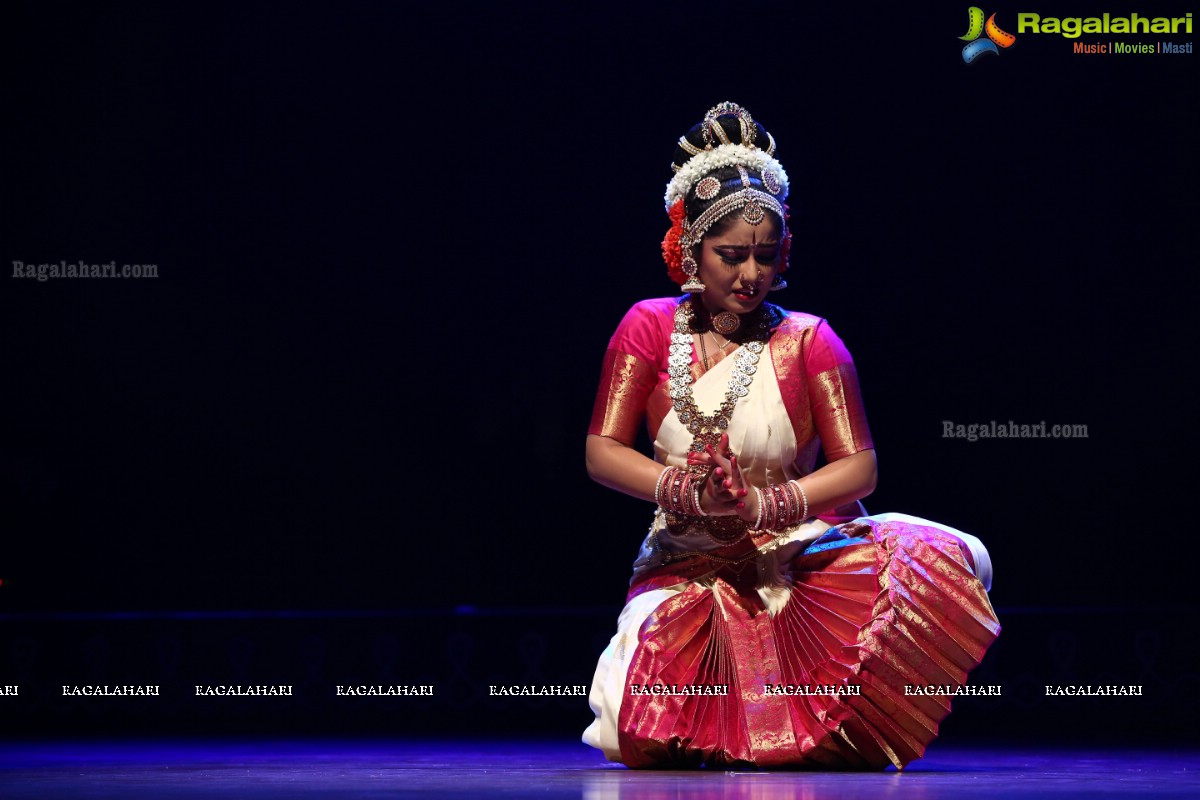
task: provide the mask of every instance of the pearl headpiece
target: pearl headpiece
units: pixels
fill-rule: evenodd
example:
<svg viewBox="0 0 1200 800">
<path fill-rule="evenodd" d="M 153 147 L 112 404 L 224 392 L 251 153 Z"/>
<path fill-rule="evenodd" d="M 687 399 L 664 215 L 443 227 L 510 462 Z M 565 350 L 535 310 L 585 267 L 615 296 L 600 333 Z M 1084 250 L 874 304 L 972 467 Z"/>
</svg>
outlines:
<svg viewBox="0 0 1200 800">
<path fill-rule="evenodd" d="M 717 169 L 741 165 L 763 174 L 763 180 L 769 189 L 776 187 L 780 190 L 774 193 L 781 203 L 785 201 L 789 190 L 789 179 L 780 162 L 774 158 L 775 141 L 768 132 L 768 146 L 764 151 L 755 145 L 755 124 L 748 111 L 733 103 L 725 102 L 709 110 L 704 119 L 702 133 L 706 142 L 721 141 L 718 145 L 709 144 L 702 150 L 681 137 L 680 146 L 692 156 L 681 166 L 677 167 L 673 178 L 668 184 L 664 198 L 666 210 L 670 210 L 675 201 L 686 196 L 696 182 Z M 737 114 L 742 132 L 742 143 L 731 143 L 719 121 L 720 116 Z"/>
<path fill-rule="evenodd" d="M 691 254 L 692 246 L 699 242 L 711 225 L 733 211 L 740 210 L 743 219 L 754 226 L 761 223 L 767 210 L 773 211 L 784 224 L 782 236 L 787 237 L 785 200 L 789 189 L 788 177 L 782 166 L 774 157 L 775 141 L 767 132 L 768 145 L 765 150 L 756 147 L 757 127 L 748 111 L 733 103 L 724 102 L 708 111 L 701 125 L 701 137 L 705 144 L 703 150 L 682 136 L 678 144 L 690 156 L 682 166 L 673 165 L 677 172 L 667 187 L 665 201 L 668 213 L 680 208 L 694 185 L 696 197 L 705 202 L 718 197 L 723 185 L 710 173 L 723 168 L 736 167 L 742 187 L 717 199 L 693 220 L 685 220 L 681 209 L 671 216 L 676 222 L 674 242 L 664 242 L 664 254 L 670 265 L 678 252 L 676 263 L 686 277 L 682 287 L 687 292 L 703 292 L 704 287 L 698 276 L 698 266 Z M 720 118 L 733 115 L 738 118 L 740 142 L 732 142 L 720 122 Z M 748 168 L 758 172 L 766 192 L 752 187 Z"/>
</svg>

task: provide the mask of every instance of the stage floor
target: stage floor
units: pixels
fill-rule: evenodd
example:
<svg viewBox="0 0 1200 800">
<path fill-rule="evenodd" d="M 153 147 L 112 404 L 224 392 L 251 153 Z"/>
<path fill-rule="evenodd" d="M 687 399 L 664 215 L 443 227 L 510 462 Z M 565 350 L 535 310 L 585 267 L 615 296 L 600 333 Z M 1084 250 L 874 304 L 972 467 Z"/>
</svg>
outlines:
<svg viewBox="0 0 1200 800">
<path fill-rule="evenodd" d="M 1160 750 L 1006 749 L 937 745 L 902 773 L 890 770 L 880 773 L 677 771 L 632 771 L 605 761 L 597 752 L 574 742 L 283 740 L 255 741 L 215 739 L 106 742 L 0 743 L 0 798 L 307 798 L 585 798 L 589 800 L 652 798 L 716 797 L 725 800 L 816 800 L 912 798 L 1018 798 L 1062 800 L 1089 797 L 1200 797 L 1200 750 Z"/>
</svg>

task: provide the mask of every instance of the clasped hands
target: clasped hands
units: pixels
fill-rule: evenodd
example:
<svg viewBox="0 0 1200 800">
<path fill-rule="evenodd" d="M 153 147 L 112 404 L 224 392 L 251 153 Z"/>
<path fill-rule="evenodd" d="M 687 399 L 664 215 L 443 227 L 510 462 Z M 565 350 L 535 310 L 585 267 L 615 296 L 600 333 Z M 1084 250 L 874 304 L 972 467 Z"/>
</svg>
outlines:
<svg viewBox="0 0 1200 800">
<path fill-rule="evenodd" d="M 726 458 L 722 455 L 728 448 L 728 434 L 722 434 L 718 448 L 706 444 L 704 452 L 691 452 L 688 456 L 688 466 L 703 465 L 712 467 L 700 493 L 700 507 L 709 516 L 723 516 L 736 515 L 748 522 L 754 522 L 758 517 L 759 493 L 745 481 L 735 453 Z"/>
</svg>

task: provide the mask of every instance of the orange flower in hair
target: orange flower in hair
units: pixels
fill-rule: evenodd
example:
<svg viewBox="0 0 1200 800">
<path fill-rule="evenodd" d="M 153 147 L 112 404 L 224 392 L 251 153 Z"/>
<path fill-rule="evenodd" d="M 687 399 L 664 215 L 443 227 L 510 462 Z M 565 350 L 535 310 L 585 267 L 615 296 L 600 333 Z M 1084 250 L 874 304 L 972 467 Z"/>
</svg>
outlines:
<svg viewBox="0 0 1200 800">
<path fill-rule="evenodd" d="M 683 198 L 679 198 L 671 207 L 669 211 L 669 216 L 673 224 L 666 234 L 662 243 L 662 252 L 664 260 L 668 267 L 668 274 L 672 280 L 681 285 L 688 279 L 682 268 L 683 254 L 681 242 L 685 215 Z"/>
</svg>

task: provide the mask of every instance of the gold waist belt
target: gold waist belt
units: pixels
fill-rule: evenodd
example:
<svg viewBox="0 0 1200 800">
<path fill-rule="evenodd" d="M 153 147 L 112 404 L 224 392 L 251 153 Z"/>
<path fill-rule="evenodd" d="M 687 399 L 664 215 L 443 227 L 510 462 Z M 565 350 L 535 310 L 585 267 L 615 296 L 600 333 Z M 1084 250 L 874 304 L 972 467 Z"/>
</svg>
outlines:
<svg viewBox="0 0 1200 800">
<path fill-rule="evenodd" d="M 692 531 L 704 533 L 716 542 L 725 545 L 733 544 L 746 537 L 750 529 L 747 522 L 735 515 L 703 517 L 681 515 L 674 512 L 664 511 L 667 530 L 674 535 L 682 535 Z"/>
</svg>

